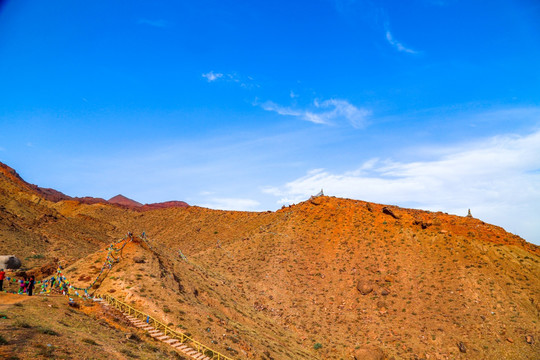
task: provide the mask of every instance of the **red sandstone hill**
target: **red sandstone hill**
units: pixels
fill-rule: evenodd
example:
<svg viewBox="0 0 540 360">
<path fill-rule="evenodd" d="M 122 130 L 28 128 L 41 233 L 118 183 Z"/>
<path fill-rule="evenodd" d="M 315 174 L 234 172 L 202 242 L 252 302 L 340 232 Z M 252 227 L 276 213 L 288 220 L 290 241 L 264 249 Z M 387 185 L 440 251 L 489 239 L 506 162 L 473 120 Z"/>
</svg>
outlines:
<svg viewBox="0 0 540 360">
<path fill-rule="evenodd" d="M 111 294 L 212 346 L 235 359 L 377 359 L 535 359 L 540 352 L 540 248 L 497 226 L 472 218 L 324 196 L 273 212 L 248 212 L 212 210 L 195 206 L 158 209 L 142 212 L 135 208 L 103 203 L 88 205 L 74 200 L 48 201 L 11 172 L 0 172 L 0 249 L 18 256 L 28 269 L 44 269 L 57 258 L 65 267 L 65 274 L 75 286 L 88 286 L 101 269 L 109 243 L 122 237 L 127 231 L 148 236 L 150 248 L 133 242 L 119 254 L 120 259 L 94 291 Z M 0 350 L 29 360 L 40 339 L 22 338 L 24 329 L 13 322 L 8 343 Z M 60 341 L 67 336 L 47 337 L 58 355 L 72 350 Z M 98 338 L 104 349 L 110 347 L 102 338 Z"/>
<path fill-rule="evenodd" d="M 55 203 L 60 201 L 73 200 L 83 204 L 105 204 L 107 203 L 130 208 L 134 208 L 143 211 L 158 209 L 179 207 L 184 208 L 190 206 L 186 202 L 180 201 L 169 201 L 144 205 L 134 200 L 128 198 L 120 194 L 111 198 L 108 200 L 101 198 L 87 196 L 83 197 L 72 197 L 54 189 L 48 188 L 43 188 L 25 181 L 20 176 L 14 169 L 0 162 L 0 173 L 20 188 L 39 196 L 44 199 Z"/>
<path fill-rule="evenodd" d="M 190 206 L 190 205 L 185 202 L 181 201 L 165 201 L 167 202 L 154 203 L 150 204 L 146 204 L 141 207 L 141 210 L 145 211 L 147 210 L 151 210 L 169 208 L 186 208 Z"/>
<path fill-rule="evenodd" d="M 112 204 L 116 204 L 125 206 L 130 207 L 140 207 L 143 205 L 142 204 L 138 202 L 128 198 L 120 194 L 109 199 L 108 202 Z"/>
</svg>

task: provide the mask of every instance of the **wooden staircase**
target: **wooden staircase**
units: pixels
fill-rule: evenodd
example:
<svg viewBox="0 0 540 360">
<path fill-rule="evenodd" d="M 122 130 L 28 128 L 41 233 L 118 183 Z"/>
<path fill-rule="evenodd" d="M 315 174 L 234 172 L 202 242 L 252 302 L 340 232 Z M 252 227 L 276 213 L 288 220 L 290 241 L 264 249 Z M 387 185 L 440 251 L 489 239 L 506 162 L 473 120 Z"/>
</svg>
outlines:
<svg viewBox="0 0 540 360">
<path fill-rule="evenodd" d="M 162 323 L 153 318 L 106 294 L 104 298 L 97 297 L 93 299 L 108 310 L 111 307 L 119 310 L 127 320 L 132 325 L 146 332 L 153 338 L 163 342 L 193 359 L 200 360 L 234 360 L 226 356 L 207 347 L 182 333 L 178 333 Z M 193 344 L 191 347 L 186 344 Z"/>
</svg>

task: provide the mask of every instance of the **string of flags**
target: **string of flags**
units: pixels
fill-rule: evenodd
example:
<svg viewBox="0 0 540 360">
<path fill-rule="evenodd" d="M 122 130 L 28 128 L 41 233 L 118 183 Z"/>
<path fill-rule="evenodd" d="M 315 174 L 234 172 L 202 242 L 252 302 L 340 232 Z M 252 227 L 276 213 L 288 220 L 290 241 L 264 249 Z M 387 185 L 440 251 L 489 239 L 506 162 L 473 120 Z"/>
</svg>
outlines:
<svg viewBox="0 0 540 360">
<path fill-rule="evenodd" d="M 40 281 L 35 281 L 35 285 L 41 285 L 41 290 L 40 294 L 49 294 L 55 289 L 59 290 L 62 294 L 70 296 L 76 296 L 80 298 L 86 297 L 91 298 L 93 297 L 88 293 L 92 288 L 102 277 L 105 272 L 111 269 L 114 263 L 119 262 L 121 257 L 121 253 L 125 246 L 133 240 L 133 234 L 129 231 L 126 236 L 119 240 L 110 244 L 107 249 L 107 256 L 99 272 L 94 280 L 86 287 L 74 287 L 63 273 L 62 266 L 58 266 L 56 274 L 50 278 Z M 19 280 L 12 277 L 6 277 L 6 281 L 20 284 L 19 294 L 24 292 L 31 281 Z M 144 231 L 140 237 L 147 245 L 150 249 L 151 247 Z"/>
</svg>

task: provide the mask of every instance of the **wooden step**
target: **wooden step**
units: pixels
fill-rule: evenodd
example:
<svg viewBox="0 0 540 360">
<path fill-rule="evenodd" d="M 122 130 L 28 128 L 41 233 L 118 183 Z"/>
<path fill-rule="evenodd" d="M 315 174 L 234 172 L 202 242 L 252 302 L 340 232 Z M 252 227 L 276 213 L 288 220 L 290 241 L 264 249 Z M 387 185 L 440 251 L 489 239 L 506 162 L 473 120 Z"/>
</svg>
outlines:
<svg viewBox="0 0 540 360">
<path fill-rule="evenodd" d="M 164 334 L 160 332 L 156 332 L 158 333 L 150 333 L 150 336 L 156 338 L 162 336 L 164 336 Z"/>
<path fill-rule="evenodd" d="M 157 339 L 163 341 L 171 338 L 168 337 L 170 336 L 164 335 L 162 336 L 156 337 Z"/>
<path fill-rule="evenodd" d="M 177 342 L 179 342 L 179 340 L 177 339 L 167 339 L 169 340 L 164 340 L 164 342 L 171 345 Z"/>
</svg>

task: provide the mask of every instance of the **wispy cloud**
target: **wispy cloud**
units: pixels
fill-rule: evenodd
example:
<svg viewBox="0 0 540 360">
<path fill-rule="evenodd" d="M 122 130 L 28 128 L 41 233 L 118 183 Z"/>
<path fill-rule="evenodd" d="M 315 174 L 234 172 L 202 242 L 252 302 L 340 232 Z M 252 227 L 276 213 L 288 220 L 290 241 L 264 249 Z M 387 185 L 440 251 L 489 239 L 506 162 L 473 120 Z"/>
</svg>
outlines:
<svg viewBox="0 0 540 360">
<path fill-rule="evenodd" d="M 215 198 L 209 200 L 205 203 L 200 205 L 200 206 L 209 208 L 213 209 L 226 210 L 249 211 L 259 210 L 260 202 L 251 199 L 241 198 Z"/>
<path fill-rule="evenodd" d="M 386 38 L 389 43 L 395 48 L 399 51 L 411 54 L 418 54 L 419 52 L 410 48 L 407 47 L 393 38 L 393 36 L 389 29 L 386 29 Z"/>
<path fill-rule="evenodd" d="M 206 78 L 208 82 L 212 82 L 217 80 L 223 78 L 224 75 L 221 73 L 215 73 L 212 71 L 210 71 L 210 72 L 202 74 L 202 77 Z"/>
<path fill-rule="evenodd" d="M 211 70 L 210 72 L 202 74 L 202 77 L 206 78 L 208 82 L 213 82 L 218 80 L 226 82 L 234 83 L 242 87 L 247 89 L 251 89 L 260 87 L 260 85 L 256 83 L 254 79 L 250 76 L 245 77 L 234 73 L 215 73 Z"/>
<path fill-rule="evenodd" d="M 296 203 L 304 200 L 322 188 L 329 194 L 337 196 L 446 212 L 464 215 L 469 207 L 474 215 L 486 221 L 503 226 L 510 231 L 516 232 L 530 241 L 540 243 L 540 223 L 536 220 L 540 210 L 540 130 L 526 136 L 500 136 L 479 142 L 448 149 L 433 149 L 435 154 L 440 154 L 438 158 L 431 161 L 397 162 L 391 159 L 382 161 L 375 158 L 348 172 L 334 173 L 320 169 L 312 170 L 302 177 L 287 183 L 283 186 L 266 188 L 264 192 L 279 198 L 278 204 Z"/>
<path fill-rule="evenodd" d="M 320 102 L 316 99 L 309 109 L 297 109 L 290 107 L 281 106 L 271 101 L 265 102 L 259 105 L 265 110 L 275 112 L 280 115 L 297 117 L 316 124 L 323 124 L 327 125 L 334 124 L 339 121 L 346 121 L 355 128 L 359 128 L 365 126 L 367 119 L 371 114 L 370 110 L 356 107 L 346 100 L 338 99 L 331 99 Z"/>
<path fill-rule="evenodd" d="M 166 28 L 170 26 L 171 25 L 170 22 L 167 21 L 162 19 L 154 20 L 142 18 L 138 20 L 138 24 L 148 25 L 151 26 L 161 28 Z"/>
</svg>

